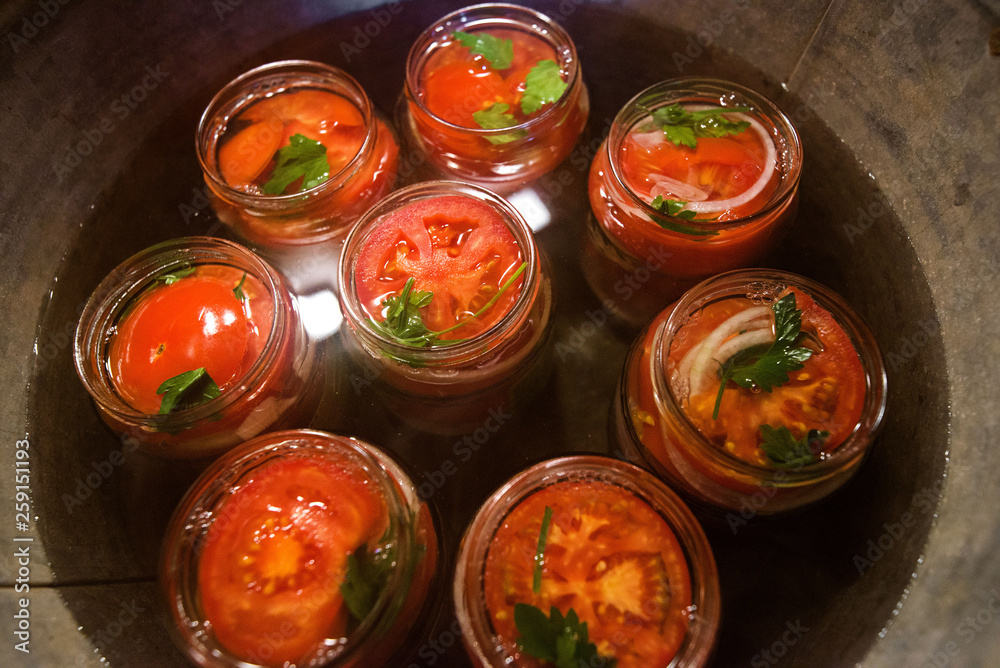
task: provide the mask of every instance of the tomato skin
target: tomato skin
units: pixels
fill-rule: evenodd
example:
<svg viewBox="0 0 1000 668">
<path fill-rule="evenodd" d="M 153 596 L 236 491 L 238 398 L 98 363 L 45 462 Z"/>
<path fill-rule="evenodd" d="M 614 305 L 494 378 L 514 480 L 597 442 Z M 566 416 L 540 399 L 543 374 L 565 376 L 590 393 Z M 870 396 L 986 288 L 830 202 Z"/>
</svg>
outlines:
<svg viewBox="0 0 1000 668">
<path fill-rule="evenodd" d="M 859 357 L 846 333 L 828 312 L 802 291 L 793 289 L 797 306 L 802 312 L 802 331 L 815 333 L 823 344 L 823 350 L 814 352 L 804 363 L 803 368 L 789 373 L 789 382 L 773 388 L 771 392 L 756 392 L 730 383 L 723 392 L 717 419 L 712 418 L 719 385 L 716 381 L 704 392 L 681 402 L 689 418 L 708 439 L 740 459 L 761 466 L 771 466 L 761 448 L 760 425 L 786 426 L 796 439 L 804 439 L 811 430 L 827 431 L 829 435 L 824 443 L 824 452 L 831 452 L 846 440 L 860 420 L 866 389 L 865 373 Z M 676 366 L 690 347 L 698 342 L 726 318 L 753 305 L 746 299 L 731 299 L 712 304 L 691 319 L 678 333 L 670 352 L 671 365 Z"/>
<path fill-rule="evenodd" d="M 491 205 L 471 197 L 447 195 L 417 201 L 387 214 L 367 237 L 360 251 L 355 269 L 358 298 L 370 318 L 384 320 L 382 301 L 401 293 L 408 278 L 415 277 L 414 289 L 434 292 L 431 304 L 420 309 L 426 326 L 433 331 L 443 330 L 463 321 L 468 323 L 442 336 L 443 339 L 468 338 L 494 325 L 513 307 L 523 283 L 523 277 L 519 277 L 488 310 L 475 319 L 471 316 L 484 306 L 522 263 L 523 256 L 515 238 L 502 217 Z"/>
<path fill-rule="evenodd" d="M 254 472 L 251 478 L 228 498 L 218 512 L 219 519 L 210 526 L 197 570 L 202 609 L 217 640 L 241 659 L 275 665 L 303 660 L 322 640 L 343 634 L 348 617 L 339 588 L 346 575 L 347 557 L 361 545 L 378 538 L 387 526 L 384 502 L 363 477 L 328 459 L 279 458 Z"/>
<path fill-rule="evenodd" d="M 505 519 L 491 543 L 484 572 L 484 595 L 493 626 L 500 637 L 511 643 L 518 635 L 512 614 L 515 603 L 530 603 L 547 613 L 554 604 L 564 615 L 571 607 L 588 627 L 589 638 L 604 657 L 614 657 L 622 668 L 667 665 L 677 652 L 688 630 L 687 610 L 691 603 L 691 580 L 684 552 L 667 522 L 645 502 L 616 485 L 595 482 L 561 483 L 540 489 L 519 504 Z M 544 556 L 540 593 L 532 592 L 534 561 L 542 519 L 547 506 L 553 510 Z M 535 666 L 541 663 L 523 654 L 516 665 Z"/>
<path fill-rule="evenodd" d="M 159 412 L 161 397 L 156 391 L 165 380 L 203 366 L 222 391 L 236 383 L 256 361 L 269 333 L 272 315 L 269 296 L 256 279 L 248 276 L 242 287 L 248 301 L 239 300 L 233 292 L 245 273 L 232 267 L 211 267 L 201 266 L 193 274 L 180 279 L 169 285 L 157 285 L 139 297 L 137 302 L 118 324 L 109 350 L 109 366 L 115 389 L 130 406 L 148 414 Z"/>
</svg>

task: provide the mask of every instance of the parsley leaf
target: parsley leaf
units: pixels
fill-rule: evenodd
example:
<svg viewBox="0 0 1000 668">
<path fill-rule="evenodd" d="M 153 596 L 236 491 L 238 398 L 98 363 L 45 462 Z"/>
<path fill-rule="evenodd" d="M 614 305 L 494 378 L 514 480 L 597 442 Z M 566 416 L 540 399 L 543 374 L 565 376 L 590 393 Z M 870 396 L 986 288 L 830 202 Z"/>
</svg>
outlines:
<svg viewBox="0 0 1000 668">
<path fill-rule="evenodd" d="M 513 43 L 511 39 L 503 39 L 483 32 L 474 34 L 457 31 L 453 33 L 453 37 L 475 54 L 481 55 L 486 58 L 494 69 L 499 70 L 507 69 L 511 66 L 513 58 Z"/>
<path fill-rule="evenodd" d="M 440 335 L 450 332 L 467 324 L 468 319 L 443 330 L 433 331 L 427 328 L 419 311 L 421 307 L 429 305 L 434 293 L 428 291 L 414 290 L 415 278 L 409 276 L 400 295 L 388 298 L 381 303 L 386 310 L 386 319 L 381 322 L 369 318 L 368 322 L 376 331 L 399 344 L 415 347 L 424 347 L 434 345 L 451 345 L 460 340 L 439 341 Z M 521 264 L 511 277 L 503 284 L 494 296 L 473 315 L 472 319 L 478 318 L 490 308 L 526 269 L 527 262 Z"/>
<path fill-rule="evenodd" d="M 553 663 L 559 668 L 578 668 L 582 665 L 602 665 L 611 668 L 616 664 L 616 659 L 601 657 L 595 644 L 589 642 L 587 623 L 580 621 L 576 612 L 571 607 L 564 616 L 556 606 L 551 606 L 548 617 L 540 608 L 524 603 L 516 603 L 514 609 L 515 624 L 519 634 L 517 643 L 520 650 L 536 658 Z"/>
<path fill-rule="evenodd" d="M 782 425 L 775 429 L 769 425 L 765 424 L 759 428 L 762 439 L 761 448 L 769 460 L 776 466 L 782 468 L 795 468 L 812 463 L 816 460 L 815 452 L 821 449 L 824 441 L 829 435 L 829 431 L 810 430 L 804 439 L 798 441 L 786 426 Z"/>
<path fill-rule="evenodd" d="M 540 109 L 545 104 L 557 101 L 563 94 L 567 87 L 567 83 L 561 78 L 559 65 L 553 60 L 547 59 L 538 62 L 529 72 L 526 76 L 525 82 L 526 86 L 521 101 L 521 109 L 525 115 L 529 115 Z"/>
<path fill-rule="evenodd" d="M 684 209 L 687 202 L 663 198 L 662 195 L 657 195 L 650 204 L 652 208 L 667 215 L 691 221 L 695 218 L 696 212 Z M 651 220 L 664 229 L 689 235 L 705 237 L 719 235 L 717 230 L 706 230 L 681 224 L 660 216 L 649 215 Z"/>
<path fill-rule="evenodd" d="M 237 285 L 233 290 L 235 297 L 242 302 L 248 300 L 247 296 L 243 290 L 243 286 L 247 277 L 247 272 L 244 272 L 239 283 Z"/>
<path fill-rule="evenodd" d="M 159 414 L 165 415 L 177 410 L 184 410 L 201 405 L 221 395 L 220 389 L 203 367 L 191 371 L 185 372 L 164 381 L 157 389 L 156 393 L 163 396 L 161 402 Z"/>
<path fill-rule="evenodd" d="M 788 372 L 802 368 L 803 364 L 813 353 L 810 349 L 796 346 L 801 329 L 801 310 L 797 309 L 794 293 L 790 293 L 773 304 L 772 309 L 775 315 L 775 341 L 762 353 L 758 347 L 749 348 L 738 352 L 720 366 L 721 381 L 712 417 L 717 419 L 723 393 L 730 379 L 743 388 L 755 387 L 770 393 L 773 387 L 789 382 Z"/>
<path fill-rule="evenodd" d="M 496 102 L 486 109 L 477 111 L 472 114 L 474 120 L 481 128 L 491 130 L 512 127 L 518 124 L 513 115 L 508 113 L 509 105 L 501 102 Z M 510 133 L 486 137 L 494 145 L 509 143 L 524 137 L 527 133 L 523 129 Z"/>
<path fill-rule="evenodd" d="M 373 553 L 368 552 L 367 546 L 363 544 L 356 549 L 354 553 L 348 556 L 347 570 L 344 582 L 340 586 L 340 591 L 351 614 L 358 621 L 364 619 L 373 608 L 394 566 L 395 558 L 395 549 L 391 546 Z"/>
<path fill-rule="evenodd" d="M 181 279 L 191 275 L 195 272 L 195 268 L 192 266 L 186 266 L 157 277 L 156 280 L 161 282 L 167 285 L 171 285 Z"/>
<path fill-rule="evenodd" d="M 696 148 L 698 138 L 718 138 L 741 133 L 751 126 L 748 121 L 730 121 L 722 114 L 738 113 L 750 111 L 748 107 L 716 107 L 692 112 L 687 110 L 679 104 L 675 104 L 657 108 L 652 114 L 653 122 L 663 130 L 668 140 L 678 146 L 682 145 L 693 149 Z"/>
<path fill-rule="evenodd" d="M 279 150 L 277 156 L 277 162 L 270 179 L 262 187 L 263 192 L 270 195 L 281 195 L 289 185 L 301 177 L 304 179 L 299 192 L 312 188 L 328 180 L 330 167 L 326 155 L 327 150 L 324 145 L 301 134 L 294 134 L 290 139 L 290 143 Z"/>
</svg>

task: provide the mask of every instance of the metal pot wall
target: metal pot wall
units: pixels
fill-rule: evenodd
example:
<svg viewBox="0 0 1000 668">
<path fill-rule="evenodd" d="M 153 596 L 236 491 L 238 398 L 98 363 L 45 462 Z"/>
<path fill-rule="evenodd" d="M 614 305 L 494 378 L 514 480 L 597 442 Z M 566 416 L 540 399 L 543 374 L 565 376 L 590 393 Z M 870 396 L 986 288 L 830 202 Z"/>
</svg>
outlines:
<svg viewBox="0 0 1000 668">
<path fill-rule="evenodd" d="M 779 263 L 833 286 L 867 318 L 888 359 L 891 393 L 885 430 L 857 480 L 833 500 L 776 526 L 713 535 L 728 596 L 718 665 L 1000 665 L 1000 518 L 990 507 L 1000 482 L 996 388 L 1000 353 L 1000 237 L 995 226 L 1000 205 L 999 7 L 974 2 L 754 2 L 735 0 L 699 3 L 553 1 L 527 3 L 557 18 L 576 40 L 592 99 L 590 137 L 599 137 L 621 103 L 651 83 L 685 74 L 710 74 L 738 81 L 772 95 L 800 127 L 807 155 L 799 220 Z M 129 255 L 160 239 L 204 232 L 211 227 L 194 152 L 194 129 L 201 111 L 221 85 L 254 65 L 298 56 L 322 60 L 354 72 L 379 108 L 389 114 L 400 89 L 406 47 L 422 27 L 462 2 L 327 3 L 225 0 L 147 4 L 29 0 L 0 8 L 0 144 L 3 148 L 0 304 L 3 313 L 0 410 L 1 516 L 0 604 L 5 632 L 0 655 L 3 665 L 123 665 L 175 665 L 183 660 L 166 633 L 155 581 L 158 522 L 169 513 L 173 499 L 158 490 L 187 481 L 189 470 L 168 471 L 166 480 L 120 475 L 108 461 L 116 441 L 101 426 L 71 371 L 71 338 L 79 308 L 98 280 Z M 603 353 L 621 356 L 630 336 L 606 328 L 554 368 L 560 409 L 520 428 L 543 424 L 559 435 L 552 450 L 607 451 L 604 408 L 621 367 L 588 363 Z M 490 477 L 473 478 L 437 496 L 447 546 L 454 544 L 478 501 L 539 453 L 513 450 Z M 465 665 L 444 604 L 413 664 Z M 562 284 L 555 338 L 568 342 L 597 302 L 571 285 Z M 576 276 L 571 226 L 545 232 L 557 269 Z M 401 432 L 384 436 L 386 446 L 405 459 L 423 444 Z M 414 456 L 418 473 L 427 473 L 441 457 Z M 30 517 L 16 518 L 22 491 L 30 491 Z M 14 472 L 30 470 L 29 490 L 18 488 Z M 584 192 L 586 179 L 577 173 L 567 191 Z M 568 218 L 585 211 L 586 203 L 561 212 Z"/>
</svg>

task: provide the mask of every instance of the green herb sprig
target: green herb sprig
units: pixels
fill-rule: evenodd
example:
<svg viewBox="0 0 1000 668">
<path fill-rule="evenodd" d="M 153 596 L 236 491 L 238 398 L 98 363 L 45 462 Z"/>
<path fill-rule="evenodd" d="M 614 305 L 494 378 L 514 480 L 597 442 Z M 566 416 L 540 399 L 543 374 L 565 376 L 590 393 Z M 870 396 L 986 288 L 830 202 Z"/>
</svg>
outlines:
<svg viewBox="0 0 1000 668">
<path fill-rule="evenodd" d="M 546 104 L 558 101 L 565 91 L 568 85 L 561 77 L 559 65 L 553 60 L 545 59 L 537 63 L 526 76 L 525 87 L 521 101 L 521 109 L 524 114 L 529 115 L 537 111 Z"/>
<path fill-rule="evenodd" d="M 429 291 L 414 290 L 415 279 L 411 276 L 406 282 L 400 295 L 389 298 L 382 302 L 386 310 L 385 320 L 381 322 L 369 318 L 368 322 L 373 329 L 397 343 L 413 347 L 423 347 L 458 343 L 461 339 L 442 341 L 440 336 L 468 324 L 468 320 L 461 322 L 442 330 L 432 331 L 427 328 L 419 309 L 430 304 L 433 294 Z M 511 277 L 507 279 L 494 296 L 473 315 L 472 319 L 478 318 L 493 306 L 502 295 L 526 269 L 527 263 L 523 262 Z"/>
<path fill-rule="evenodd" d="M 220 389 L 203 366 L 191 371 L 185 372 L 164 381 L 157 389 L 156 393 L 162 396 L 159 414 L 165 415 L 177 410 L 183 410 L 204 404 L 220 395 Z"/>
<path fill-rule="evenodd" d="M 650 204 L 653 209 L 666 215 L 687 220 L 693 220 L 697 213 L 684 208 L 688 202 L 663 198 L 662 195 L 657 195 Z M 702 237 L 715 236 L 720 233 L 715 230 L 707 230 L 681 224 L 663 217 L 650 214 L 650 219 L 664 229 L 689 235 Z"/>
<path fill-rule="evenodd" d="M 691 112 L 676 103 L 666 106 L 657 108 L 651 114 L 654 123 L 662 129 L 667 139 L 675 145 L 696 148 L 698 138 L 716 138 L 739 134 L 750 127 L 749 121 L 730 121 L 722 114 L 741 113 L 749 111 L 749 107 L 715 107 Z"/>
<path fill-rule="evenodd" d="M 157 277 L 156 281 L 161 282 L 165 285 L 171 285 L 181 279 L 190 276 L 196 271 L 195 267 L 188 265 Z"/>
<path fill-rule="evenodd" d="M 491 130 L 512 127 L 518 124 L 513 114 L 508 113 L 510 105 L 500 102 L 496 102 L 485 109 L 473 112 L 473 119 L 481 128 Z M 522 138 L 528 134 L 522 129 L 508 133 L 486 136 L 491 144 L 498 145 L 508 143 Z"/>
<path fill-rule="evenodd" d="M 741 350 L 721 364 L 719 372 L 721 379 L 712 417 L 717 419 L 724 390 L 730 380 L 745 388 L 755 387 L 770 393 L 773 387 L 781 385 L 789 381 L 788 373 L 802 368 L 803 364 L 812 354 L 812 350 L 797 345 L 801 329 L 801 310 L 797 309 L 794 292 L 773 303 L 772 308 L 775 315 L 775 341 L 763 351 L 757 346 Z"/>
<path fill-rule="evenodd" d="M 513 41 L 509 39 L 498 38 L 490 34 L 483 32 L 473 34 L 456 30 L 452 36 L 474 54 L 481 55 L 488 60 L 493 68 L 497 70 L 502 70 L 510 67 L 513 59 Z"/>
<path fill-rule="evenodd" d="M 516 641 L 520 650 L 536 658 L 553 663 L 558 668 L 578 668 L 582 665 L 601 665 L 614 668 L 616 659 L 599 656 L 596 645 L 589 641 L 587 622 L 581 622 L 575 610 L 570 608 L 564 616 L 556 606 L 551 606 L 548 616 L 538 607 L 525 603 L 516 603 L 514 609 L 514 620 L 519 635 Z M 543 517 L 534 559 L 533 580 L 533 593 L 540 594 L 545 548 L 553 510 L 546 505 Z"/>
<path fill-rule="evenodd" d="M 239 282 L 233 290 L 234 295 L 240 302 L 249 301 L 243 289 L 243 286 L 247 277 L 247 272 L 244 272 Z"/>
<path fill-rule="evenodd" d="M 381 550 L 371 553 L 367 550 L 367 545 L 363 544 L 348 556 L 347 571 L 344 581 L 340 586 L 340 591 L 351 614 L 356 620 L 363 620 L 373 608 L 394 566 L 395 560 L 395 547 L 391 545 Z"/>
<path fill-rule="evenodd" d="M 270 195 L 282 195 L 289 185 L 298 179 L 304 178 L 299 192 L 310 189 L 328 180 L 330 168 L 326 153 L 327 149 L 324 145 L 301 134 L 291 135 L 290 143 L 278 151 L 276 165 L 269 180 L 261 187 L 264 193 Z"/>
<path fill-rule="evenodd" d="M 795 439 L 788 427 L 782 425 L 777 428 L 764 424 L 759 428 L 762 439 L 761 447 L 766 457 L 778 468 L 796 468 L 813 463 L 817 458 L 815 453 L 820 450 L 825 439 L 829 436 L 829 432 L 814 429 L 809 431 L 804 439 Z"/>
</svg>

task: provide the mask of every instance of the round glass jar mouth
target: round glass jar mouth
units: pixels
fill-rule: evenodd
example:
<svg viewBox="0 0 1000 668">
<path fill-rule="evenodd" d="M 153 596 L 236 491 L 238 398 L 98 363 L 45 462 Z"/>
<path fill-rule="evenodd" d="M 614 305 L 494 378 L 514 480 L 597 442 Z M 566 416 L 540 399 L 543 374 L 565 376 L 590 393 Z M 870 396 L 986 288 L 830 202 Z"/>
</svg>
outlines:
<svg viewBox="0 0 1000 668">
<path fill-rule="evenodd" d="M 415 535 L 409 529 L 418 504 L 409 478 L 388 455 L 360 440 L 319 431 L 303 429 L 275 432 L 255 438 L 226 453 L 205 470 L 188 491 L 171 518 L 163 546 L 161 565 L 161 587 L 167 598 L 173 630 L 190 657 L 203 666 L 252 666 L 259 665 L 236 657 L 213 638 L 211 622 L 203 614 L 198 583 L 201 554 L 205 547 L 208 532 L 215 522 L 233 522 L 239 509 L 227 511 L 227 503 L 261 468 L 278 461 L 325 459 L 361 474 L 384 501 L 390 528 L 378 543 L 394 546 L 397 564 L 407 564 L 420 557 Z M 401 601 L 394 600 L 408 585 L 406 567 L 392 568 L 369 613 L 344 637 L 319 639 L 308 660 L 300 665 L 341 665 L 363 657 L 369 643 L 381 640 L 396 621 Z"/>
<path fill-rule="evenodd" d="M 427 181 L 402 188 L 395 191 L 372 207 L 351 230 L 344 244 L 340 261 L 341 306 L 345 317 L 356 334 L 371 346 L 377 348 L 391 358 L 399 360 L 412 360 L 422 366 L 443 366 L 467 361 L 493 348 L 511 332 L 517 331 L 528 317 L 541 282 L 541 264 L 539 254 L 530 227 L 518 211 L 505 199 L 484 187 L 457 181 Z M 467 197 L 487 203 L 499 213 L 514 236 L 526 264 L 520 291 L 513 305 L 496 323 L 476 335 L 457 343 L 439 346 L 417 347 L 401 344 L 385 336 L 371 326 L 358 298 L 355 268 L 358 254 L 368 237 L 379 225 L 385 217 L 400 208 L 419 201 L 454 195 Z"/>
<path fill-rule="evenodd" d="M 561 117 L 561 107 L 578 86 L 581 77 L 580 66 L 574 43 L 564 29 L 544 14 L 522 6 L 503 3 L 487 3 L 467 7 L 448 14 L 427 28 L 415 41 L 408 54 L 406 62 L 405 92 L 410 101 L 418 107 L 422 114 L 447 131 L 457 133 L 466 133 L 471 137 L 480 137 L 487 140 L 515 133 L 525 132 L 525 140 L 530 140 L 535 130 Z M 418 92 L 421 88 L 420 75 L 426 62 L 441 45 L 442 38 L 458 30 L 467 31 L 484 28 L 505 28 L 529 33 L 541 39 L 554 48 L 558 57 L 559 70 L 568 74 L 566 88 L 559 99 L 547 105 L 536 115 L 514 126 L 496 129 L 487 129 L 457 125 L 439 117 L 427 108 Z M 500 148 L 524 143 L 516 140 L 496 145 Z"/>
<path fill-rule="evenodd" d="M 209 237 L 183 237 L 160 243 L 137 253 L 113 270 L 96 288 L 84 306 L 74 340 L 74 363 L 79 377 L 99 407 L 119 421 L 142 424 L 170 432 L 183 430 L 201 421 L 210 419 L 259 387 L 271 366 L 275 363 L 288 325 L 285 310 L 294 307 L 278 274 L 253 252 L 231 241 Z M 144 413 L 132 407 L 116 392 L 107 359 L 115 328 L 129 307 L 162 276 L 176 270 L 209 265 L 229 266 L 248 273 L 258 280 L 270 297 L 273 319 L 259 357 L 242 377 L 216 397 L 203 404 L 164 415 Z"/>
<path fill-rule="evenodd" d="M 793 273 L 770 269 L 741 269 L 721 274 L 706 280 L 688 291 L 672 308 L 671 313 L 654 334 L 648 372 L 652 375 L 654 399 L 657 405 L 678 429 L 686 447 L 715 466 L 748 480 L 775 482 L 775 486 L 787 487 L 816 483 L 835 476 L 859 461 L 865 455 L 881 424 L 887 403 L 887 379 L 883 358 L 874 336 L 857 313 L 841 297 L 825 286 Z M 847 334 L 861 362 L 865 375 L 866 390 L 860 418 L 849 436 L 824 457 L 811 463 L 794 467 L 772 467 L 754 464 L 738 458 L 708 440 L 685 413 L 666 372 L 667 357 L 672 338 L 696 311 L 713 302 L 732 297 L 745 296 L 770 305 L 786 287 L 794 287 L 808 294 L 818 306 L 828 311 Z"/>
<path fill-rule="evenodd" d="M 457 558 L 452 592 L 457 616 L 469 650 L 481 665 L 507 665 L 493 660 L 503 659 L 504 651 L 496 640 L 483 592 L 486 560 L 494 537 L 506 519 L 519 505 L 541 489 L 562 483 L 595 482 L 617 487 L 641 500 L 664 520 L 676 538 L 685 558 L 691 586 L 691 599 L 688 631 L 670 666 L 699 666 L 705 662 L 713 650 L 721 608 L 717 570 L 711 547 L 698 521 L 677 494 L 645 470 L 626 462 L 597 455 L 574 455 L 543 461 L 517 474 L 494 492 L 477 511 L 462 540 Z"/>
<path fill-rule="evenodd" d="M 224 86 L 212 99 L 201 116 L 196 135 L 196 153 L 203 172 L 216 190 L 231 200 L 245 206 L 263 210 L 282 210 L 340 189 L 362 168 L 376 141 L 376 117 L 371 102 L 359 83 L 345 71 L 319 62 L 304 60 L 287 60 L 269 63 L 247 71 Z M 361 115 L 366 129 L 364 141 L 352 159 L 324 182 L 302 192 L 279 195 L 270 195 L 250 193 L 230 186 L 223 177 L 218 162 L 219 143 L 226 131 L 231 120 L 257 102 L 281 93 L 291 92 L 299 89 L 312 89 L 328 91 L 349 99 Z"/>
<path fill-rule="evenodd" d="M 803 150 L 797 130 L 785 113 L 766 97 L 744 86 L 720 79 L 693 77 L 683 77 L 656 84 L 640 92 L 625 104 L 616 116 L 604 148 L 614 183 L 626 196 L 631 204 L 650 217 L 660 217 L 672 220 L 677 224 L 703 232 L 716 232 L 749 226 L 770 216 L 782 207 L 797 191 L 803 160 Z M 731 221 L 716 222 L 670 216 L 655 209 L 630 187 L 618 161 L 622 146 L 631 130 L 652 111 L 676 103 L 708 104 L 725 107 L 750 107 L 748 112 L 740 112 L 756 120 L 768 133 L 775 146 L 779 184 L 766 205 L 754 213 Z M 707 235 L 701 237 L 710 241 L 712 237 Z M 652 219 L 650 225 L 656 226 Z"/>
</svg>

